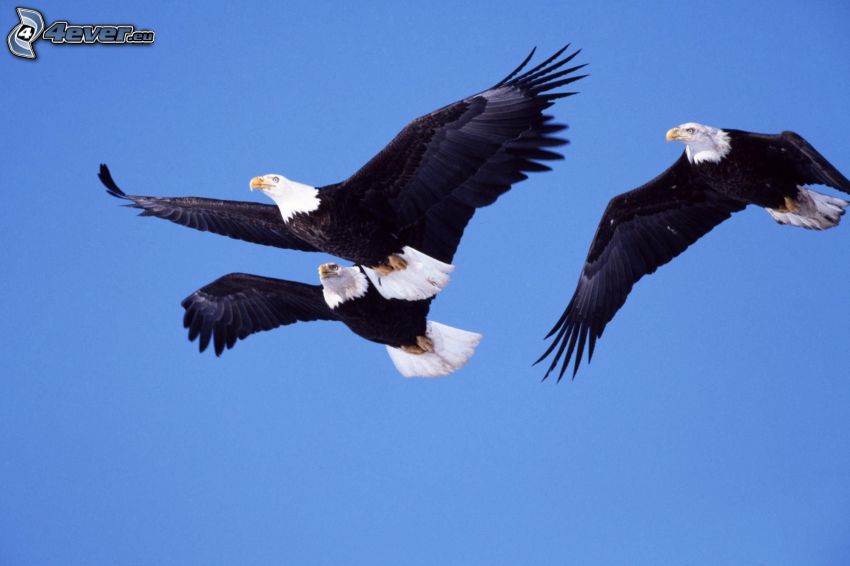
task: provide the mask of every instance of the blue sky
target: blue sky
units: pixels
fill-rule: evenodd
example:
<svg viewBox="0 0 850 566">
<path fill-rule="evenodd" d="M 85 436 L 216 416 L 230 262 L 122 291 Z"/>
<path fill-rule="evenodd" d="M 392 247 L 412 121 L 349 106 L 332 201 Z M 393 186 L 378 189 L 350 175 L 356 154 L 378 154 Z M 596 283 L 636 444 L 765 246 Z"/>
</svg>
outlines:
<svg viewBox="0 0 850 566">
<path fill-rule="evenodd" d="M 653 178 L 677 158 L 683 147 L 663 142 L 665 130 L 688 120 L 767 133 L 790 129 L 803 135 L 844 173 L 849 174 L 847 94 L 850 90 L 850 7 L 843 2 L 655 2 L 581 2 L 271 3 L 265 5 L 81 2 L 32 4 L 48 19 L 84 24 L 126 22 L 157 31 L 153 47 L 59 47 L 40 42 L 35 63 L 0 55 L 1 99 L 7 126 L 2 156 L 0 384 L 0 564 L 446 564 L 846 564 L 850 558 L 850 394 L 847 327 L 850 225 L 818 234 L 776 225 L 762 210 L 748 209 L 714 231 L 674 262 L 638 284 L 575 382 L 540 382 L 543 370 L 529 365 L 545 347 L 542 338 L 569 299 L 599 218 L 609 198 Z M 582 94 L 559 102 L 553 113 L 570 127 L 565 158 L 476 215 L 459 250 L 453 282 L 433 305 L 432 319 L 485 335 L 470 365 L 444 380 L 404 380 L 382 349 L 329 322 L 298 325 L 251 337 L 221 357 L 198 353 L 181 326 L 180 299 L 219 276 L 238 271 L 311 282 L 327 256 L 263 248 L 137 217 L 105 194 L 95 176 L 99 162 L 108 162 L 122 187 L 135 193 L 263 200 L 247 191 L 250 177 L 274 171 L 315 186 L 342 180 L 378 151 L 408 120 L 495 83 L 537 45 L 544 56 L 569 41 L 582 48 L 591 76 L 576 85 Z M 3 34 L 16 23 L 13 4 L 3 2 L 0 19 Z"/>
</svg>

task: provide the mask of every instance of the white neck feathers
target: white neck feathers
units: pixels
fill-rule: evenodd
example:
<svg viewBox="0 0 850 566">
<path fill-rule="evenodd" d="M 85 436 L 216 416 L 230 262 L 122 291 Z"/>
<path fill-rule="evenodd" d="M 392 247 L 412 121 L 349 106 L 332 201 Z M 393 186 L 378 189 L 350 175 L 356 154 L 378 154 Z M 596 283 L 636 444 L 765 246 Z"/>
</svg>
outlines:
<svg viewBox="0 0 850 566">
<path fill-rule="evenodd" d="M 324 278 L 322 280 L 324 298 L 326 302 L 331 308 L 335 308 L 344 302 L 362 297 L 367 293 L 369 285 L 367 278 L 359 268 L 355 267 L 340 268 L 338 275 Z"/>
<path fill-rule="evenodd" d="M 731 146 L 728 133 L 720 129 L 712 128 L 708 134 L 708 139 L 687 143 L 686 148 L 686 154 L 689 161 L 694 164 L 699 164 L 703 162 L 711 162 L 716 163 L 721 161 L 731 150 Z"/>
<path fill-rule="evenodd" d="M 319 190 L 314 187 L 286 179 L 281 181 L 279 187 L 275 190 L 266 193 L 274 200 L 280 211 L 284 222 L 288 222 L 295 214 L 311 212 L 317 209 L 320 205 Z"/>
</svg>

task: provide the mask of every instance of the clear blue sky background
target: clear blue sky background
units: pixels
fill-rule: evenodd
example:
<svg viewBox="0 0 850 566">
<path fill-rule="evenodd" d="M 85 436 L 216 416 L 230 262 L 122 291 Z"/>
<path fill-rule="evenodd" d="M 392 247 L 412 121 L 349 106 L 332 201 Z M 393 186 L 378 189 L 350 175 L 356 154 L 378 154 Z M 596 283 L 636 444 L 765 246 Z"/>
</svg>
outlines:
<svg viewBox="0 0 850 566">
<path fill-rule="evenodd" d="M 646 181 L 675 161 L 683 147 L 663 142 L 666 129 L 688 120 L 764 132 L 794 129 L 849 175 L 850 9 L 844 2 L 585 2 L 270 3 L 266 5 L 82 2 L 37 2 L 48 21 L 131 23 L 157 31 L 153 47 L 56 47 L 40 41 L 36 63 L 0 54 L 0 95 L 5 123 L 0 161 L 0 266 L 0 565 L 375 564 L 847 564 L 850 560 L 850 400 L 848 300 L 850 221 L 824 234 L 778 226 L 760 209 L 739 214 L 637 287 L 575 382 L 540 382 L 542 370 L 529 365 L 544 348 L 542 338 L 571 295 L 599 217 L 611 197 Z M 228 272 L 239 271 L 312 282 L 326 256 L 263 248 L 136 216 L 105 194 L 95 175 L 100 161 L 109 163 L 119 183 L 132 193 L 264 200 L 246 186 L 252 176 L 274 171 L 316 186 L 342 180 L 375 153 L 409 120 L 501 80 L 536 44 L 545 56 L 571 40 L 593 75 L 577 84 L 582 93 L 553 108 L 573 142 L 552 173 L 536 175 L 474 218 L 461 247 L 453 282 L 434 304 L 432 319 L 485 334 L 469 366 L 441 380 L 404 380 L 382 349 L 331 323 L 304 324 L 253 336 L 219 359 L 186 340 L 179 301 L 193 290 Z M 14 5 L 3 1 L 0 17 L 2 39 L 15 22 Z"/>
</svg>

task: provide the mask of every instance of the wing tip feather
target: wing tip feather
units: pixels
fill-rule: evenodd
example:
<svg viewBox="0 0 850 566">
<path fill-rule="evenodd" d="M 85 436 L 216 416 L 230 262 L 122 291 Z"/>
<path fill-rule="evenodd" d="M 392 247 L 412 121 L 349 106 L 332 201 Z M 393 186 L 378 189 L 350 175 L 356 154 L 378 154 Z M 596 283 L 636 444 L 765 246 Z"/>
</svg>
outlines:
<svg viewBox="0 0 850 566">
<path fill-rule="evenodd" d="M 99 168 L 98 177 L 101 182 L 106 188 L 107 193 L 114 197 L 125 199 L 130 198 L 118 186 L 115 182 L 108 167 L 105 163 L 101 163 Z"/>
</svg>

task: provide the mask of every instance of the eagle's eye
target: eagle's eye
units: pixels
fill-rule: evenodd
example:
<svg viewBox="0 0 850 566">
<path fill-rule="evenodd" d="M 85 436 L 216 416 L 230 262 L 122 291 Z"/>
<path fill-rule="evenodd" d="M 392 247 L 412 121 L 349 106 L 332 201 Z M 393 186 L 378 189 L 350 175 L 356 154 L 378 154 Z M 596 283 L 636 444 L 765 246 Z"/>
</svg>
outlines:
<svg viewBox="0 0 850 566">
<path fill-rule="evenodd" d="M 277 183 L 279 182 L 279 178 L 278 176 L 274 176 L 272 180 L 273 180 L 273 182 Z"/>
<path fill-rule="evenodd" d="M 693 134 L 695 133 L 695 129 L 693 128 L 687 128 L 686 131 L 687 133 L 692 135 Z"/>
</svg>

